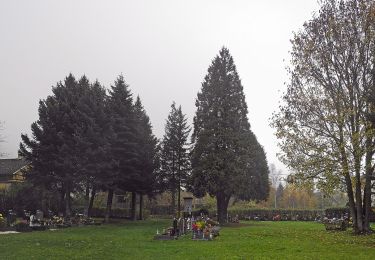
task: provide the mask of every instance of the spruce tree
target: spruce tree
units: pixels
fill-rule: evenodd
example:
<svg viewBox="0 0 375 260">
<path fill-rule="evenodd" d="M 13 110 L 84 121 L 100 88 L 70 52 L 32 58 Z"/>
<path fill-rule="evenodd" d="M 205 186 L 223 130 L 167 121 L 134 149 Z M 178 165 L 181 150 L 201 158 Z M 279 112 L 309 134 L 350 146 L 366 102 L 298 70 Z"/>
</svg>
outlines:
<svg viewBox="0 0 375 260">
<path fill-rule="evenodd" d="M 52 90 L 54 94 L 39 103 L 39 120 L 31 125 L 33 136 L 32 140 L 26 135 L 22 135 L 19 153 L 32 163 L 32 170 L 26 177 L 37 186 L 44 186 L 45 188 L 59 191 L 62 199 L 65 203 L 65 216 L 71 216 L 71 193 L 77 190 L 84 179 L 86 158 L 84 156 L 88 144 L 84 137 L 91 121 L 87 112 L 83 107 L 83 101 L 90 91 L 88 80 L 83 76 L 79 84 L 71 73 L 65 80 L 64 83 L 60 82 Z"/>
<path fill-rule="evenodd" d="M 194 129 L 192 140 L 194 146 L 192 152 L 192 169 L 191 188 L 194 194 L 199 197 L 207 194 L 216 197 L 218 217 L 219 222 L 225 222 L 229 200 L 232 196 L 239 196 L 249 199 L 253 197 L 262 197 L 251 192 L 252 185 L 263 184 L 258 178 L 268 178 L 268 168 L 256 173 L 254 169 L 266 168 L 268 164 L 255 166 L 253 150 L 256 139 L 251 131 L 247 116 L 248 112 L 242 85 L 232 57 L 227 48 L 222 48 L 209 67 L 196 101 L 197 110 L 194 119 Z M 264 159 L 265 155 L 260 152 L 257 157 Z"/>
<path fill-rule="evenodd" d="M 133 179 L 133 190 L 138 192 L 140 196 L 140 204 L 139 219 L 143 219 L 142 212 L 143 203 L 143 199 L 144 195 L 152 195 L 156 189 L 157 179 L 157 170 L 158 166 L 157 153 L 157 146 L 158 142 L 157 138 L 153 135 L 152 130 L 152 126 L 149 118 L 142 104 L 139 96 L 138 96 L 134 105 L 134 112 L 136 120 L 137 131 L 136 132 L 137 154 L 138 157 L 136 167 L 137 175 L 137 179 Z M 133 220 L 135 217 L 135 206 L 132 210 L 132 214 Z"/>
<path fill-rule="evenodd" d="M 165 180 L 167 189 L 171 192 L 172 198 L 172 211 L 175 212 L 176 198 L 176 192 L 177 194 L 177 215 L 180 217 L 181 208 L 180 197 L 181 188 L 186 186 L 190 165 L 189 150 L 188 137 L 191 130 L 187 123 L 186 115 L 182 113 L 181 105 L 177 109 L 174 101 L 171 107 L 171 111 L 166 122 L 165 131 L 162 143 L 161 154 L 161 170 Z"/>
<path fill-rule="evenodd" d="M 111 127 L 113 131 L 113 136 L 109 139 L 111 150 L 112 170 L 105 183 L 108 193 L 106 212 L 106 221 L 108 222 L 110 215 L 112 205 L 112 201 L 115 190 L 128 191 L 136 192 L 135 188 L 133 184 L 139 178 L 136 168 L 137 160 L 136 137 L 136 121 L 134 116 L 134 112 L 132 95 L 127 84 L 126 84 L 122 75 L 120 75 L 117 79 L 109 92 L 108 105 L 109 115 L 111 122 Z"/>
<path fill-rule="evenodd" d="M 106 106 L 107 95 L 106 94 L 106 90 L 97 81 L 93 84 L 89 84 L 87 96 L 86 94 L 79 105 L 86 116 L 86 127 L 82 129 L 83 131 L 79 133 L 80 139 L 83 141 L 80 143 L 81 149 L 81 162 L 84 166 L 84 178 L 82 183 L 82 187 L 85 191 L 85 199 L 86 201 L 85 214 L 89 216 L 97 190 L 102 188 L 102 182 L 106 182 L 110 168 L 110 154 L 109 139 L 112 135 L 112 132 Z M 81 79 L 78 84 L 88 84 Z"/>
</svg>

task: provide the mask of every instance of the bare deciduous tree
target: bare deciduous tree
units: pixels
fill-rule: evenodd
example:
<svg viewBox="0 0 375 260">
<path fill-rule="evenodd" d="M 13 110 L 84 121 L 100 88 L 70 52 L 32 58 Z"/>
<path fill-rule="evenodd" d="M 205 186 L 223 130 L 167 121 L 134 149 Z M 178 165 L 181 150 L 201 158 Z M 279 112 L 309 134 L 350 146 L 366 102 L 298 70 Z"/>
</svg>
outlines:
<svg viewBox="0 0 375 260">
<path fill-rule="evenodd" d="M 355 230 L 358 234 L 369 231 L 369 213 L 371 201 L 370 181 L 373 171 L 372 163 L 374 140 L 373 130 L 367 120 L 367 116 L 369 109 L 368 95 L 374 82 L 374 63 L 373 56 L 375 36 L 373 27 L 375 14 L 374 2 L 369 0 L 351 0 L 345 1 L 327 0 L 322 2 L 320 11 L 309 21 L 304 24 L 303 30 L 295 34 L 292 43 L 292 55 L 290 72 L 291 80 L 279 111 L 274 114 L 271 125 L 276 128 L 276 134 L 280 140 L 281 153 L 279 158 L 292 169 L 299 180 L 309 180 L 314 179 L 321 188 L 327 191 L 343 187 L 347 193 Z"/>
</svg>

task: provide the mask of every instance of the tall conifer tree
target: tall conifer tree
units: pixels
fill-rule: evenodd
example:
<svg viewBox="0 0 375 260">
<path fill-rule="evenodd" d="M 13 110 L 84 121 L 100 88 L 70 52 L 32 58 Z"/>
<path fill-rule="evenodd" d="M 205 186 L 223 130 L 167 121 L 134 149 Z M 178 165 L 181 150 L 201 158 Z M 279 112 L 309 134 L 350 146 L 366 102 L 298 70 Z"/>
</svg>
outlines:
<svg viewBox="0 0 375 260">
<path fill-rule="evenodd" d="M 191 130 L 187 123 L 186 115 L 182 113 L 181 105 L 177 109 L 174 101 L 171 107 L 171 111 L 166 122 L 165 131 L 162 143 L 161 160 L 161 167 L 167 189 L 171 192 L 172 198 L 172 210 L 174 213 L 176 202 L 176 194 L 177 196 L 177 206 L 178 218 L 181 211 L 180 201 L 180 197 L 181 187 L 186 186 L 190 165 L 189 150 L 188 137 Z"/>
<path fill-rule="evenodd" d="M 110 140 L 111 151 L 111 155 L 113 163 L 112 174 L 107 178 L 108 182 L 106 184 L 108 190 L 108 194 L 106 212 L 106 221 L 108 222 L 111 210 L 113 196 L 116 189 L 124 191 L 127 190 L 132 192 L 132 183 L 138 178 L 136 168 L 136 135 L 136 123 L 134 115 L 133 101 L 131 92 L 122 75 L 120 75 L 115 82 L 114 86 L 112 86 L 109 94 L 108 105 L 109 114 L 114 135 Z"/>
<path fill-rule="evenodd" d="M 248 112 L 242 85 L 231 55 L 227 48 L 222 48 L 209 67 L 196 101 L 197 110 L 194 119 L 194 129 L 192 140 L 194 145 L 192 153 L 192 176 L 191 180 L 192 190 L 196 196 L 204 196 L 207 192 L 212 196 L 216 197 L 219 222 L 225 222 L 229 200 L 233 196 L 238 196 L 249 199 L 260 196 L 248 191 L 258 178 L 265 174 L 268 179 L 268 168 L 257 175 L 253 170 L 258 168 L 254 166 L 253 144 L 258 142 L 251 131 L 247 116 Z M 267 168 L 267 163 L 262 166 Z M 258 182 L 263 185 L 263 181 Z"/>
<path fill-rule="evenodd" d="M 152 195 L 155 190 L 156 190 L 158 162 L 157 157 L 157 146 L 158 142 L 157 138 L 153 135 L 152 130 L 152 126 L 149 118 L 138 96 L 134 105 L 134 111 L 136 120 L 137 128 L 136 134 L 137 150 L 137 163 L 136 167 L 137 175 L 137 179 L 133 180 L 134 189 L 139 193 L 140 197 L 140 205 L 139 218 L 142 219 L 143 195 Z M 133 218 L 135 218 L 135 206 L 132 213 Z"/>
</svg>

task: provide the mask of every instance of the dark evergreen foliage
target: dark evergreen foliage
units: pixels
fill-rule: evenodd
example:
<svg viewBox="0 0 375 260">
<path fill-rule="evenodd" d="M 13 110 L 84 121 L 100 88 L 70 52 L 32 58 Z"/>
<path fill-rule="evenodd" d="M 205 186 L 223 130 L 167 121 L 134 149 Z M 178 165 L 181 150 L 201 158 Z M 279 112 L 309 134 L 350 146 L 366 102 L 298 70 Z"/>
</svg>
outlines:
<svg viewBox="0 0 375 260">
<path fill-rule="evenodd" d="M 149 118 L 138 96 L 134 105 L 134 110 L 136 121 L 136 136 L 138 163 L 136 167 L 138 178 L 134 183 L 134 190 L 142 194 L 152 195 L 155 190 L 157 190 L 157 169 L 159 165 L 157 155 L 157 146 L 158 142 L 157 138 L 153 135 L 152 130 L 152 126 Z"/>
<path fill-rule="evenodd" d="M 268 189 L 262 185 L 268 186 L 268 168 L 264 152 L 251 131 L 247 116 L 247 107 L 242 85 L 231 55 L 227 48 L 222 48 L 218 56 L 216 56 L 209 68 L 196 101 L 197 112 L 194 121 L 194 130 L 192 138 L 194 145 L 192 153 L 192 177 L 191 182 L 192 190 L 196 196 L 204 196 L 206 192 L 217 199 L 218 218 L 220 222 L 226 221 L 228 203 L 231 196 L 237 196 L 244 199 L 261 199 L 266 197 Z"/>
<path fill-rule="evenodd" d="M 157 140 L 153 134 L 150 121 L 141 103 L 140 98 L 133 104 L 132 95 L 122 76 L 118 77 L 108 96 L 105 89 L 97 82 L 91 84 L 85 76 L 78 81 L 70 74 L 63 83 L 59 82 L 53 89 L 53 95 L 49 96 L 46 100 L 40 101 L 38 121 L 32 124 L 32 138 L 26 135 L 22 135 L 19 153 L 31 163 L 31 169 L 26 175 L 28 180 L 35 185 L 54 191 L 59 191 L 61 199 L 66 205 L 60 205 L 60 210 L 64 210 L 68 217 L 71 213 L 71 193 L 86 191 L 86 212 L 88 215 L 97 190 L 108 190 L 107 211 L 107 221 L 110 214 L 113 195 L 117 192 L 135 192 L 150 195 L 157 189 L 158 178 L 156 169 L 158 165 L 157 150 Z"/>
<path fill-rule="evenodd" d="M 177 194 L 177 198 L 178 214 L 180 214 L 180 195 L 181 187 L 186 187 L 188 176 L 190 169 L 189 147 L 188 140 L 189 134 L 191 130 L 187 123 L 186 115 L 182 113 L 181 105 L 177 109 L 174 101 L 171 107 L 171 111 L 166 122 L 165 129 L 165 133 L 162 141 L 161 156 L 161 171 L 165 184 L 165 188 L 171 192 L 172 196 L 172 211 L 175 211 L 176 199 Z"/>
<path fill-rule="evenodd" d="M 98 138 L 94 138 L 93 134 L 93 129 L 99 125 L 92 116 L 93 116 L 90 100 L 91 86 L 86 77 L 84 75 L 78 83 L 71 73 L 62 84 L 60 81 L 52 90 L 54 94 L 39 103 L 39 121 L 32 123 L 32 130 L 33 136 L 31 140 L 27 135 L 22 135 L 19 153 L 32 163 L 32 170 L 27 174 L 27 178 L 35 185 L 42 185 L 48 189 L 58 190 L 65 202 L 65 213 L 68 217 L 71 213 L 71 193 L 82 188 L 82 183 L 97 175 L 91 170 L 97 167 L 99 161 L 97 159 L 94 165 L 89 163 L 96 155 L 92 154 L 93 146 L 97 145 Z M 104 94 L 98 96 L 100 101 L 98 102 L 103 102 Z"/>
</svg>

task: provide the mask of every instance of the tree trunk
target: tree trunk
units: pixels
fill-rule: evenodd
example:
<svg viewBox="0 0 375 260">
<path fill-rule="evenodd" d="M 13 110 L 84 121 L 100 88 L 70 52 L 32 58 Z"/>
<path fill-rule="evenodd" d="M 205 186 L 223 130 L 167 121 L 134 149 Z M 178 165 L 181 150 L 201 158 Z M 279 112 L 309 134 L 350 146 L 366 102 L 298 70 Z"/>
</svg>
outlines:
<svg viewBox="0 0 375 260">
<path fill-rule="evenodd" d="M 91 191 L 91 193 L 88 209 L 88 217 L 91 217 L 91 213 L 93 206 L 94 201 L 96 193 L 96 189 L 95 185 L 94 185 Z"/>
<path fill-rule="evenodd" d="M 371 181 L 370 177 L 367 172 L 366 175 L 365 185 L 364 192 L 364 206 L 363 204 L 364 215 L 363 224 L 364 222 L 363 228 L 364 232 L 368 233 L 369 232 L 371 231 L 370 225 L 370 221 L 371 203 Z"/>
<path fill-rule="evenodd" d="M 176 195 L 175 190 L 174 188 L 171 192 L 172 201 L 171 204 L 171 213 L 174 217 L 175 215 L 175 211 L 176 199 Z"/>
<path fill-rule="evenodd" d="M 71 204 L 70 189 L 70 185 L 66 185 L 65 198 L 65 217 L 70 218 L 71 216 Z"/>
<path fill-rule="evenodd" d="M 365 164 L 366 162 L 365 169 L 366 172 L 365 177 L 365 183 L 363 204 L 364 216 L 364 224 L 363 228 L 366 233 L 370 232 L 371 231 L 370 224 L 370 213 L 372 209 L 371 208 L 371 177 L 373 173 L 372 166 L 372 161 L 373 153 L 371 145 L 372 143 L 372 138 L 368 137 L 367 136 L 366 143 L 366 153 Z"/>
<path fill-rule="evenodd" d="M 111 211 L 113 198 L 114 193 L 113 189 L 109 189 L 107 199 L 106 211 L 105 216 L 105 223 L 109 223 L 109 219 L 111 215 Z"/>
<path fill-rule="evenodd" d="M 143 220 L 143 194 L 140 194 L 139 210 L 139 220 Z"/>
<path fill-rule="evenodd" d="M 340 129 L 340 141 L 339 146 L 340 148 L 341 162 L 343 169 L 343 173 L 345 180 L 346 188 L 348 199 L 349 204 L 350 212 L 352 219 L 354 231 L 356 233 L 358 233 L 358 227 L 357 214 L 356 207 L 354 199 L 353 187 L 349 171 L 349 165 L 347 156 L 345 148 L 343 144 L 344 144 L 343 140 L 343 132 L 341 127 Z"/>
<path fill-rule="evenodd" d="M 85 203 L 84 216 L 87 217 L 88 217 L 88 212 L 90 200 L 90 188 L 88 183 L 86 184 L 85 195 Z"/>
<path fill-rule="evenodd" d="M 59 208 L 59 210 L 58 214 L 62 213 L 60 214 L 63 214 L 65 211 L 65 188 L 63 187 L 60 192 Z"/>
<path fill-rule="evenodd" d="M 347 193 L 349 204 L 350 213 L 352 218 L 353 226 L 355 232 L 357 232 L 358 228 L 357 223 L 357 217 L 355 204 L 354 199 L 354 192 L 353 194 L 351 179 L 349 173 L 345 173 L 345 180 Z"/>
<path fill-rule="evenodd" d="M 177 216 L 176 215 L 175 209 L 176 207 L 176 184 L 177 182 L 175 172 L 175 153 L 176 152 L 172 151 L 172 192 L 172 202 L 171 209 L 173 217 Z"/>
<path fill-rule="evenodd" d="M 363 215 L 362 200 L 361 187 L 360 172 L 356 172 L 356 188 L 355 186 L 356 194 L 355 192 L 356 200 L 356 206 L 357 220 L 357 224 L 358 230 L 356 230 L 360 233 L 363 233 Z"/>
<path fill-rule="evenodd" d="M 216 197 L 217 201 L 217 208 L 218 222 L 221 224 L 223 224 L 227 222 L 228 221 L 227 216 L 227 209 L 229 201 L 229 197 L 228 199 L 223 193 L 219 192 Z"/>
<path fill-rule="evenodd" d="M 180 182 L 179 180 L 178 189 L 178 195 L 177 202 L 178 212 L 177 217 L 180 218 L 181 216 L 181 197 L 180 199 L 181 195 L 181 191 Z"/>
<path fill-rule="evenodd" d="M 178 181 L 177 186 L 178 190 L 177 203 L 177 209 L 178 213 L 177 214 L 177 218 L 180 218 L 181 216 L 181 167 L 180 163 L 181 165 L 180 153 L 178 156 L 178 162 L 177 160 L 178 168 Z"/>
<path fill-rule="evenodd" d="M 135 221 L 136 219 L 136 192 L 132 192 L 132 198 L 131 213 L 131 220 Z"/>
<path fill-rule="evenodd" d="M 47 201 L 45 191 L 43 187 L 41 190 L 41 201 L 42 211 L 46 214 L 48 211 Z"/>
</svg>

